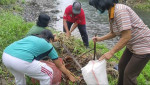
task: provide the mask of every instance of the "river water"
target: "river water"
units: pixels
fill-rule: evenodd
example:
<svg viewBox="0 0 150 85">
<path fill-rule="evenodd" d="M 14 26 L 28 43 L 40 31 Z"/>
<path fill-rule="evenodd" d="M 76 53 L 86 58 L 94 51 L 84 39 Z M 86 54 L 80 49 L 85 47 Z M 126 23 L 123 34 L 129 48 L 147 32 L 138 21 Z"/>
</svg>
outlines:
<svg viewBox="0 0 150 85">
<path fill-rule="evenodd" d="M 88 0 L 78 0 L 76 1 L 80 1 L 82 5 L 82 7 L 85 13 L 86 19 L 86 26 L 89 38 L 90 41 L 91 39 L 97 32 L 98 36 L 102 36 L 108 33 L 109 31 L 108 15 L 108 14 L 106 11 L 104 14 L 100 14 L 100 13 L 96 11 L 97 10 L 88 4 Z M 60 3 L 57 5 L 57 9 L 62 11 L 58 13 L 57 16 L 58 17 L 62 17 L 64 13 L 66 7 L 71 4 L 75 1 L 77 0 L 56 0 Z M 141 10 L 138 10 L 134 9 L 137 13 L 142 19 L 145 23 L 147 25 L 150 27 L 150 12 L 146 12 Z M 110 40 L 106 40 L 102 43 L 106 43 L 107 47 L 110 48 L 117 42 L 119 38 L 118 37 Z M 61 19 L 57 21 L 56 22 L 54 26 L 55 29 L 56 27 L 56 30 L 61 31 L 63 30 L 63 19 Z M 79 39 L 80 37 L 80 35 L 78 29 L 74 29 L 76 30 L 71 34 L 77 36 Z"/>
<path fill-rule="evenodd" d="M 88 4 L 88 0 L 55 0 L 28 0 L 31 1 L 35 2 L 39 5 L 35 6 L 36 5 L 29 7 L 30 6 L 26 6 L 27 12 L 25 12 L 26 19 L 29 19 L 26 21 L 32 21 L 36 19 L 39 13 L 44 11 L 52 17 L 54 18 L 55 16 L 55 20 L 54 20 L 50 23 L 50 27 L 52 27 L 56 29 L 58 31 L 62 31 L 63 29 L 63 19 L 62 19 L 65 9 L 68 5 L 73 4 L 74 1 L 80 1 L 82 5 L 82 7 L 85 13 L 86 19 L 86 25 L 87 31 L 89 38 L 90 41 L 97 32 L 98 36 L 102 36 L 108 33 L 109 31 L 108 14 L 107 12 L 101 14 L 93 7 Z M 149 26 L 150 29 L 150 12 L 142 11 L 143 10 L 138 10 L 134 9 L 137 13 L 142 19 L 145 23 L 145 24 Z M 102 42 L 106 44 L 108 48 L 110 48 L 117 42 L 119 38 L 118 37 L 110 40 L 106 40 Z M 78 30 L 79 29 L 75 29 L 72 34 L 79 38 L 81 38 Z M 53 11 L 56 10 L 58 11 Z M 32 17 L 29 17 L 30 16 Z"/>
</svg>

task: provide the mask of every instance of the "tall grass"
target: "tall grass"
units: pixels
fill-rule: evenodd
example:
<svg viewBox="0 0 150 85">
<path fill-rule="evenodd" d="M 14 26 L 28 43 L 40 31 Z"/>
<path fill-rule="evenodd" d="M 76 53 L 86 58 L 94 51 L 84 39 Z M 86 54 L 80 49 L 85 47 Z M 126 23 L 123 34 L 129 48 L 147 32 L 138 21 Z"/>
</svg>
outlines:
<svg viewBox="0 0 150 85">
<path fill-rule="evenodd" d="M 34 23 L 26 22 L 24 21 L 21 16 L 17 15 L 12 14 L 14 13 L 2 11 L 0 13 L 0 56 L 1 54 L 2 56 L 2 53 L 5 47 L 9 45 L 11 43 L 22 38 L 23 38 L 23 36 L 27 33 L 28 29 L 30 29 L 33 24 Z M 2 76 L 6 78 L 6 80 L 8 80 L 7 77 L 9 76 L 6 76 L 10 73 L 4 68 L 2 68 L 1 61 L 1 56 L 0 57 L 0 75 L 4 75 Z M 12 85 L 11 83 L 10 85 Z"/>
<path fill-rule="evenodd" d="M 22 38 L 26 33 L 29 28 L 32 28 L 30 27 L 34 24 L 27 22 L 25 22 L 22 18 L 21 16 L 17 15 L 15 15 L 9 12 L 1 11 L 0 14 L 0 49 L 1 47 L 0 52 L 0 56 L 2 53 L 4 48 L 11 43 Z"/>
<path fill-rule="evenodd" d="M 6 5 L 15 3 L 17 0 L 0 0 L 0 5 Z"/>
</svg>

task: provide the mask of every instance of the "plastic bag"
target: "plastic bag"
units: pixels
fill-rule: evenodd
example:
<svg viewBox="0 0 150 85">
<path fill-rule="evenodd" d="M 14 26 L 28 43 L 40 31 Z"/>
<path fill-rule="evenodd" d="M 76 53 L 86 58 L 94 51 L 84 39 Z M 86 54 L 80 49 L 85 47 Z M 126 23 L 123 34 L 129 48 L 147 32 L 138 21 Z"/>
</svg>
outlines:
<svg viewBox="0 0 150 85">
<path fill-rule="evenodd" d="M 43 62 L 47 64 L 47 65 L 53 69 L 53 76 L 52 85 L 59 85 L 61 83 L 61 79 L 62 73 L 56 66 L 53 62 L 41 60 L 41 62 Z M 32 78 L 31 80 L 33 84 L 39 83 L 39 81 Z M 59 58 L 60 62 L 62 63 L 63 62 L 61 58 Z"/>
<path fill-rule="evenodd" d="M 100 60 L 93 60 L 89 61 L 87 65 L 80 70 L 82 70 L 82 74 L 85 81 L 87 85 L 109 85 L 108 82 L 106 71 L 106 60 L 98 61 Z"/>
</svg>

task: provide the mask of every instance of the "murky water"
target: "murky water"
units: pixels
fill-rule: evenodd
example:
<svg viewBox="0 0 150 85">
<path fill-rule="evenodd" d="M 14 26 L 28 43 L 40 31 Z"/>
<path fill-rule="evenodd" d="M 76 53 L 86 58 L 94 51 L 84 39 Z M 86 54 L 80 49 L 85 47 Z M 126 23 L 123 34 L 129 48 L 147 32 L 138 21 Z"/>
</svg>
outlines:
<svg viewBox="0 0 150 85">
<path fill-rule="evenodd" d="M 28 0 L 37 3 L 37 6 L 34 5 L 30 7 L 28 6 L 26 7 L 27 11 L 27 12 L 23 13 L 25 14 L 25 19 L 28 21 L 35 21 L 35 20 L 40 13 L 41 12 L 45 12 L 50 15 L 52 19 L 56 19 L 51 21 L 53 22 L 50 23 L 50 27 L 52 27 L 56 29 L 58 31 L 63 31 L 63 19 L 62 19 L 65 9 L 68 5 L 73 4 L 74 1 L 77 1 L 75 0 L 56 0 L 58 1 L 52 0 Z M 104 14 L 99 14 L 99 12 L 93 7 L 88 4 L 88 0 L 77 0 L 81 2 L 83 10 L 84 10 L 86 18 L 86 26 L 89 38 L 89 41 L 97 32 L 98 36 L 102 36 L 108 33 L 109 31 L 108 14 L 106 11 Z M 137 13 L 142 19 L 145 23 L 145 24 L 149 26 L 150 29 L 150 12 L 142 11 L 143 10 L 138 10 L 134 9 Z M 115 39 L 107 40 L 101 43 L 104 43 L 110 48 L 117 42 L 119 38 L 113 38 Z M 72 35 L 75 35 L 76 37 L 81 38 L 79 32 L 77 28 L 73 31 Z M 60 12 L 57 12 L 58 10 Z M 56 9 L 57 11 L 55 11 Z"/>
<path fill-rule="evenodd" d="M 81 2 L 83 10 L 84 10 L 86 17 L 86 26 L 89 38 L 91 41 L 91 39 L 97 32 L 98 36 L 102 36 L 108 33 L 109 31 L 108 15 L 108 14 L 106 11 L 104 14 L 100 14 L 96 11 L 97 10 L 88 4 L 88 0 L 78 0 L 79 1 Z M 57 14 L 58 17 L 62 17 L 64 13 L 66 7 L 71 4 L 75 1 L 77 0 L 74 0 L 56 0 L 59 2 L 59 6 L 58 4 L 57 9 L 61 10 L 61 12 Z M 144 20 L 145 24 L 147 24 L 150 28 L 150 14 L 149 12 L 145 12 L 138 10 L 136 10 L 137 14 Z M 60 19 L 58 22 L 57 20 L 54 26 L 54 28 L 58 28 L 56 30 L 62 31 L 63 29 L 63 19 Z M 113 46 L 118 40 L 118 38 L 114 38 L 114 39 L 104 41 L 103 43 L 106 43 L 109 48 Z M 71 34 L 77 36 L 79 39 L 80 37 L 78 29 L 74 29 L 76 30 Z"/>
</svg>

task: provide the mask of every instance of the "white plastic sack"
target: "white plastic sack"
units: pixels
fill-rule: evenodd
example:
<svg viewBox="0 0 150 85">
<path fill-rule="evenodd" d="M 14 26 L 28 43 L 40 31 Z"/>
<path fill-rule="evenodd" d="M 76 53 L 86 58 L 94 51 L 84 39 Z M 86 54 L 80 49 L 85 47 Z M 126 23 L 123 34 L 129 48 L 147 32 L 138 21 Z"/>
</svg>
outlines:
<svg viewBox="0 0 150 85">
<path fill-rule="evenodd" d="M 97 60 L 93 60 L 89 61 L 89 62 L 86 66 L 81 69 L 82 70 L 82 74 L 85 81 L 87 85 L 109 85 L 108 82 L 106 71 L 106 60 L 105 59 L 101 61 Z"/>
</svg>

